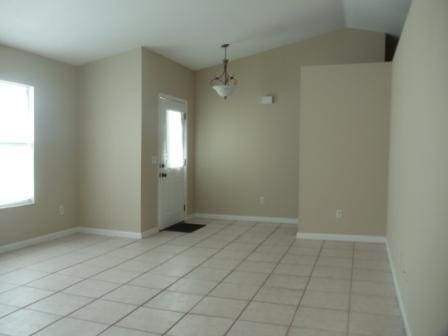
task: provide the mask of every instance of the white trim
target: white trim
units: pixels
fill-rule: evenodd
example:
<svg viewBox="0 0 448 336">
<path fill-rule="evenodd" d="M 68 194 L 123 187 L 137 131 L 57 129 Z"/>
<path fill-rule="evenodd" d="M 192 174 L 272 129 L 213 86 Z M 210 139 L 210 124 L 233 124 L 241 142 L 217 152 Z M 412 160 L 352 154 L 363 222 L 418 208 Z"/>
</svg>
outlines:
<svg viewBox="0 0 448 336">
<path fill-rule="evenodd" d="M 142 233 L 138 232 L 128 231 L 116 230 L 104 229 L 85 227 L 78 227 L 76 232 L 88 234 L 104 235 L 102 236 L 118 237 L 134 239 L 141 239 L 142 237 Z"/>
<path fill-rule="evenodd" d="M 296 218 L 269 217 L 248 216 L 232 215 L 214 214 L 200 213 L 195 213 L 188 216 L 187 219 L 195 218 L 210 219 L 228 220 L 235 221 L 240 221 L 261 222 L 276 223 L 287 224 L 298 225 L 298 219 Z"/>
<path fill-rule="evenodd" d="M 308 233 L 298 232 L 296 236 L 297 239 L 323 240 L 344 241 L 362 242 L 381 243 L 386 243 L 386 238 L 383 236 L 358 235 L 354 235 L 332 234 Z"/>
<path fill-rule="evenodd" d="M 161 93 L 159 93 L 159 98 L 163 98 L 162 99 L 175 101 L 179 103 L 186 104 L 188 103 L 186 99 L 181 98 L 167 94 Z"/>
<path fill-rule="evenodd" d="M 22 248 L 53 240 L 77 233 L 92 234 L 113 237 L 118 237 L 134 239 L 140 239 L 148 237 L 153 235 L 159 232 L 159 228 L 152 228 L 148 230 L 141 233 L 137 232 L 117 230 L 102 229 L 86 227 L 75 227 L 68 229 L 64 230 L 55 232 L 48 234 L 25 240 L 20 241 L 5 245 L 0 246 L 0 253 L 8 252 Z"/>
<path fill-rule="evenodd" d="M 400 309 L 406 335 L 408 336 L 412 336 L 412 332 L 411 331 L 410 326 L 405 309 L 398 281 L 396 274 L 397 274 L 395 268 L 392 257 L 388 241 L 386 239 L 386 245 L 389 262 L 391 268 L 396 294 Z"/>
<path fill-rule="evenodd" d="M 157 227 L 153 227 L 155 228 L 152 228 L 148 230 L 141 233 L 141 238 L 146 238 L 153 235 L 157 234 L 159 232 L 159 228 Z"/>
<path fill-rule="evenodd" d="M 72 228 L 44 235 L 33 238 L 12 243 L 6 245 L 0 246 L 0 253 L 8 252 L 11 251 L 30 246 L 49 241 L 67 236 L 78 232 L 78 228 L 74 227 L 76 228 Z"/>
<path fill-rule="evenodd" d="M 0 210 L 2 209 L 6 209 L 20 207 L 24 206 L 35 205 L 35 201 L 33 197 L 32 199 L 30 199 L 14 202 L 12 203 L 0 204 Z"/>
</svg>

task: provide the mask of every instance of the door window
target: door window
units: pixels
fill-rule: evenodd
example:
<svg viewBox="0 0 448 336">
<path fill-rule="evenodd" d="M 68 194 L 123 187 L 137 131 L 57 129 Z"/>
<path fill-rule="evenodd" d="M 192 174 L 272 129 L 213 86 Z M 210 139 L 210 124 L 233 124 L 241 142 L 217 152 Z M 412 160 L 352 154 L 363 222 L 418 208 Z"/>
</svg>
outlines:
<svg viewBox="0 0 448 336">
<path fill-rule="evenodd" d="M 183 140 L 184 136 L 183 131 L 183 113 L 178 111 L 168 110 L 167 113 L 166 125 L 167 143 L 167 168 L 174 169 L 181 169 L 184 165 L 184 147 Z"/>
</svg>

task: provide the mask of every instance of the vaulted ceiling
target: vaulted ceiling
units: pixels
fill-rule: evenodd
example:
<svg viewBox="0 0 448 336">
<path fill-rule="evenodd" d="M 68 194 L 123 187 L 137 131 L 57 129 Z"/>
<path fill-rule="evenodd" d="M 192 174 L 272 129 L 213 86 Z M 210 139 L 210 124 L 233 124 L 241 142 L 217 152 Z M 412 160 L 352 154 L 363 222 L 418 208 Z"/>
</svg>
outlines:
<svg viewBox="0 0 448 336">
<path fill-rule="evenodd" d="M 192 69 L 199 69 L 219 63 L 223 57 L 219 45 L 225 42 L 231 43 L 230 56 L 237 59 L 345 27 L 371 30 L 396 35 L 400 35 L 411 0 L 198 0 L 0 0 L 0 43 L 39 54 L 68 63 L 79 65 L 141 46 L 146 47 Z"/>
</svg>

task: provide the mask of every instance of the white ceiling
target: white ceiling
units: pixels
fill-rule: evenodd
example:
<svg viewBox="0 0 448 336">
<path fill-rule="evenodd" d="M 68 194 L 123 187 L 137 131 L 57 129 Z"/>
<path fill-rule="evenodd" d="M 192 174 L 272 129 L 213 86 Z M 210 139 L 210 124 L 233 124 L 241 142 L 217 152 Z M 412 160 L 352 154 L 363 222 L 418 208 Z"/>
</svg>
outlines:
<svg viewBox="0 0 448 336">
<path fill-rule="evenodd" d="M 16 47 L 68 63 L 79 65 L 138 47 L 144 46 L 192 69 L 199 69 L 219 63 L 223 57 L 219 45 L 225 42 L 231 43 L 230 56 L 236 58 L 251 55 L 344 27 L 365 29 L 399 35 L 411 0 L 186 0 L 0 0 L 0 44 Z"/>
</svg>

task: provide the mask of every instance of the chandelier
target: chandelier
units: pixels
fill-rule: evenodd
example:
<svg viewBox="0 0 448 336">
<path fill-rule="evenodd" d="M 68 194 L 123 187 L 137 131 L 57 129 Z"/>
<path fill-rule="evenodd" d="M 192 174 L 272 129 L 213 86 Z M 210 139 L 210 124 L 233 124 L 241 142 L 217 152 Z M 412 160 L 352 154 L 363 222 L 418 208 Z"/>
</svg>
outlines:
<svg viewBox="0 0 448 336">
<path fill-rule="evenodd" d="M 210 82 L 210 84 L 217 94 L 225 99 L 232 94 L 235 89 L 237 85 L 237 80 L 233 76 L 228 73 L 228 65 L 229 61 L 227 58 L 227 49 L 229 46 L 229 44 L 224 44 L 221 46 L 224 50 L 223 71 L 220 75 L 213 78 Z"/>
</svg>

